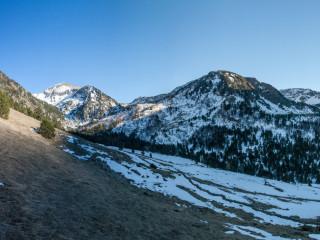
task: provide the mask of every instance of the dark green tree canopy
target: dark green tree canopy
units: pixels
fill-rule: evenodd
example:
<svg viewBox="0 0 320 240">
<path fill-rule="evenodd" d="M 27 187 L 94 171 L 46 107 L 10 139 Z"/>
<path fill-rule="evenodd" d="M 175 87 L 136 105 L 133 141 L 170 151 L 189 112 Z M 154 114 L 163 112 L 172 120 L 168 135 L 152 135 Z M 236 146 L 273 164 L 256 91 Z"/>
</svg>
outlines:
<svg viewBox="0 0 320 240">
<path fill-rule="evenodd" d="M 39 131 L 40 129 L 40 134 L 44 137 L 49 139 L 53 139 L 55 136 L 55 131 L 53 123 L 46 119 L 44 119 L 41 123 L 40 127 Z"/>
<path fill-rule="evenodd" d="M 10 103 L 7 97 L 4 92 L 0 89 L 0 117 L 6 119 L 8 119 L 10 111 Z"/>
</svg>

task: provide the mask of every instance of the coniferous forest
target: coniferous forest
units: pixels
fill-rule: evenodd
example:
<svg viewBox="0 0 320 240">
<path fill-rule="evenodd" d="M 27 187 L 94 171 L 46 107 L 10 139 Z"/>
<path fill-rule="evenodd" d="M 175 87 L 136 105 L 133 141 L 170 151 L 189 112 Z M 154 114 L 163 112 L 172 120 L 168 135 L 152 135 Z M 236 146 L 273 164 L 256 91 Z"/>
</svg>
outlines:
<svg viewBox="0 0 320 240">
<path fill-rule="evenodd" d="M 320 183 L 320 140 L 319 121 L 296 120 L 295 116 L 289 115 L 265 115 L 264 118 L 276 128 L 268 129 L 264 126 L 253 126 L 241 129 L 237 127 L 227 128 L 226 126 L 208 125 L 199 129 L 195 135 L 184 143 L 174 144 L 158 144 L 154 142 L 143 141 L 133 134 L 128 136 L 123 133 L 116 133 L 108 131 L 100 132 L 98 128 L 96 133 L 92 132 L 88 133 L 75 133 L 89 140 L 109 146 L 114 146 L 163 153 L 161 154 L 175 155 L 193 159 L 194 161 L 203 163 L 211 167 L 263 177 L 288 182 L 311 183 Z"/>
</svg>

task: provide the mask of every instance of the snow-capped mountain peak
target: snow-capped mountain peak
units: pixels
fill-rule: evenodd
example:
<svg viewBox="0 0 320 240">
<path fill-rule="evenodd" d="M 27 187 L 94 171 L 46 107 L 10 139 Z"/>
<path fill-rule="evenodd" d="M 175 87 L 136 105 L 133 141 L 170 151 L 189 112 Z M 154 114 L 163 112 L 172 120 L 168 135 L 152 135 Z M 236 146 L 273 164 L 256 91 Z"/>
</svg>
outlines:
<svg viewBox="0 0 320 240">
<path fill-rule="evenodd" d="M 276 115 L 299 114 L 310 114 L 319 113 L 319 109 L 303 103 L 298 103 L 287 98 L 273 86 L 260 82 L 254 78 L 249 78 L 227 71 L 212 71 L 205 75 L 176 88 L 168 93 L 150 97 L 141 97 L 126 105 L 119 105 L 116 101 L 92 86 L 78 87 L 63 83 L 53 86 L 37 97 L 57 106 L 65 115 L 69 119 L 73 121 L 76 127 L 80 127 L 90 123 L 96 124 L 105 124 L 108 129 L 117 132 L 133 133 L 145 141 L 154 140 L 159 143 L 174 143 L 183 141 L 190 138 L 201 128 L 216 122 L 222 125 L 246 125 L 250 124 L 248 120 L 255 121 L 264 114 Z"/>
<path fill-rule="evenodd" d="M 109 108 L 118 105 L 118 104 L 115 100 L 101 92 L 100 90 L 92 86 L 88 86 L 80 87 L 76 86 L 66 83 L 61 83 L 51 87 L 47 89 L 42 93 L 34 94 L 34 96 L 41 100 L 48 102 L 50 104 L 57 106 L 61 112 L 65 114 L 66 117 L 74 123 L 74 126 L 80 126 L 89 123 L 93 120 L 103 118 L 104 115 Z"/>
<path fill-rule="evenodd" d="M 56 106 L 62 101 L 71 95 L 78 90 L 82 88 L 81 87 L 69 84 L 70 83 L 63 82 L 61 83 L 60 83 L 50 87 L 43 92 L 34 94 L 35 97 L 48 103 Z"/>
<path fill-rule="evenodd" d="M 171 93 L 157 95 L 152 97 L 141 97 L 136 99 L 126 107 L 119 106 L 107 112 L 106 117 L 99 123 L 105 123 L 108 129 L 114 132 L 123 132 L 128 135 L 133 134 L 142 139 L 148 141 L 154 141 L 161 144 L 171 144 L 180 143 L 194 137 L 197 138 L 200 130 L 209 127 L 213 124 L 222 125 L 231 128 L 234 126 L 241 128 L 246 128 L 252 125 L 253 121 L 263 125 L 264 115 L 310 114 L 319 113 L 319 109 L 312 106 L 301 103 L 297 103 L 286 98 L 275 88 L 268 84 L 260 82 L 254 78 L 246 78 L 234 73 L 225 71 L 213 71 L 208 74 L 174 89 Z"/>
</svg>

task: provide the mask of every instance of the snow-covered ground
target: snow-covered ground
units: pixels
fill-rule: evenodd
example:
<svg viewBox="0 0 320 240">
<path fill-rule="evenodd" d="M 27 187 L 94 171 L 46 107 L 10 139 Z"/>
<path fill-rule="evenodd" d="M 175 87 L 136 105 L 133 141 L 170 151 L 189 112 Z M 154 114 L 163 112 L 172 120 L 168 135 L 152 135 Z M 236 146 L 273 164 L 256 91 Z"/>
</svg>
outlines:
<svg viewBox="0 0 320 240">
<path fill-rule="evenodd" d="M 104 162 L 114 171 L 120 173 L 138 187 L 148 189 L 152 191 L 160 192 L 168 196 L 175 197 L 186 202 L 184 206 L 191 205 L 207 208 L 231 218 L 235 218 L 241 221 L 243 217 L 251 216 L 254 221 L 276 225 L 296 227 L 306 224 L 315 225 L 320 214 L 320 185 L 309 186 L 305 184 L 291 184 L 273 180 L 268 180 L 261 178 L 217 169 L 209 168 L 201 164 L 197 164 L 192 160 L 183 158 L 152 153 L 152 158 L 149 152 L 142 156 L 140 150 L 133 153 L 128 148 L 121 151 L 131 157 L 131 161 L 114 161 L 111 156 L 107 153 L 107 147 L 100 145 L 98 150 L 92 143 L 80 144 L 75 137 L 68 137 L 68 141 L 86 152 L 83 156 L 76 155 L 73 150 L 64 147 L 65 151 L 81 159 L 90 159 L 92 155 Z M 286 239 L 284 238 L 271 236 L 261 230 L 257 229 L 249 229 L 245 226 L 228 225 L 231 231 L 236 231 L 241 233 L 246 232 L 252 237 L 253 232 L 259 233 L 258 239 Z M 112 147 L 108 147 L 109 149 L 118 150 L 118 148 Z M 106 148 L 106 152 L 102 150 Z"/>
<path fill-rule="evenodd" d="M 317 240 L 320 240 L 320 234 L 309 234 L 309 237 Z"/>
<path fill-rule="evenodd" d="M 232 229 L 235 230 L 233 231 L 229 231 L 225 233 L 228 234 L 234 234 L 234 232 L 235 231 L 236 231 L 242 234 L 243 235 L 251 237 L 257 239 L 279 240 L 286 240 L 289 238 L 285 238 L 278 236 L 274 236 L 271 234 L 267 232 L 257 228 L 249 226 L 241 226 L 230 224 L 225 225 Z"/>
<path fill-rule="evenodd" d="M 293 89 L 289 89 L 281 90 L 281 93 L 287 98 L 296 102 L 303 102 L 307 104 L 314 105 L 319 105 L 320 103 L 320 92 L 315 91 L 310 89 L 296 88 L 291 88 Z"/>
</svg>

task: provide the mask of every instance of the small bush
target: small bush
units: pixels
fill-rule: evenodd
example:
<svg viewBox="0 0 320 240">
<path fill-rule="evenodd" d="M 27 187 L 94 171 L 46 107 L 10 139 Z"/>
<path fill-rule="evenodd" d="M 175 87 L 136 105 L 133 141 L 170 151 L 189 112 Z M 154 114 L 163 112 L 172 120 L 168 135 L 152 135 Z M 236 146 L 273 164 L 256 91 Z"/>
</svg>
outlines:
<svg viewBox="0 0 320 240">
<path fill-rule="evenodd" d="M 41 135 L 46 138 L 51 139 L 53 139 L 55 136 L 55 131 L 54 126 L 49 120 L 45 119 L 41 122 L 40 128 L 39 130 Z"/>
<path fill-rule="evenodd" d="M 4 92 L 0 89 L 0 117 L 6 119 L 8 119 L 10 111 L 10 103 L 7 97 Z"/>
<path fill-rule="evenodd" d="M 304 225 L 302 227 L 301 225 L 301 230 L 304 231 L 313 232 L 313 230 L 314 230 L 312 226 Z"/>
<path fill-rule="evenodd" d="M 155 164 L 151 163 L 150 166 L 152 169 L 157 169 L 157 166 Z"/>
</svg>

